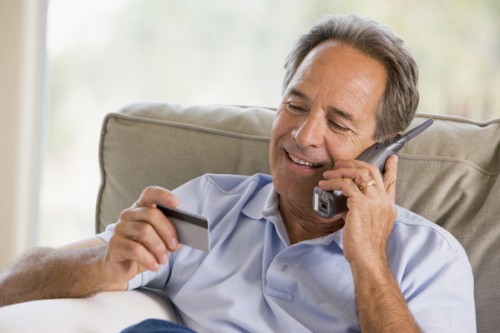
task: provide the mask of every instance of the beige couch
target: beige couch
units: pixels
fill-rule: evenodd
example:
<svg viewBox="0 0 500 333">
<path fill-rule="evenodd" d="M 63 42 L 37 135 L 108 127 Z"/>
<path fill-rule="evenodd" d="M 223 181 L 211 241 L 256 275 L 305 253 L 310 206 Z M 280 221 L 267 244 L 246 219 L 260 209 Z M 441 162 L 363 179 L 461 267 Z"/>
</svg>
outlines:
<svg viewBox="0 0 500 333">
<path fill-rule="evenodd" d="M 148 102 L 131 105 L 116 113 L 108 115 L 103 124 L 100 149 L 102 180 L 96 211 L 96 231 L 102 231 L 106 225 L 115 221 L 120 211 L 134 202 L 144 187 L 152 184 L 173 188 L 192 178 L 207 172 L 249 174 L 259 172 L 268 173 L 268 151 L 269 133 L 275 110 L 265 108 L 216 105 L 181 106 L 173 104 Z M 443 226 L 456 236 L 466 249 L 474 270 L 478 332 L 498 332 L 500 328 L 500 184 L 498 176 L 500 169 L 500 119 L 484 123 L 439 116 L 417 115 L 414 125 L 430 117 L 435 120 L 434 126 L 406 145 L 399 155 L 398 204 L 414 211 Z M 131 293 L 105 293 L 86 300 L 57 300 L 33 302 L 7 307 L 0 310 L 0 331 L 25 332 L 19 322 L 30 317 L 30 327 L 38 327 L 38 331 L 63 332 L 112 332 L 143 318 L 154 317 L 175 319 L 175 311 L 147 291 Z M 61 317 L 59 309 L 67 315 Z M 41 311 L 49 308 L 53 311 Z"/>
</svg>

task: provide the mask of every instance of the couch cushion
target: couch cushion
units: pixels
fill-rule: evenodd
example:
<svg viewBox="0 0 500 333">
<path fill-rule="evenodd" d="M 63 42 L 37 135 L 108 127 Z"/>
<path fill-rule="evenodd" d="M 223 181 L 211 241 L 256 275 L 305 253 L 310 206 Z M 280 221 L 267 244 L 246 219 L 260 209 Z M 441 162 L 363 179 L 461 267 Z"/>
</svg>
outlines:
<svg viewBox="0 0 500 333">
<path fill-rule="evenodd" d="M 105 118 L 101 134 L 100 155 L 102 181 L 97 206 L 97 231 L 102 231 L 106 225 L 115 221 L 121 211 L 135 202 L 145 187 L 151 185 L 156 185 L 172 189 L 193 178 L 208 172 L 213 173 L 221 173 L 252 174 L 256 172 L 269 173 L 268 158 L 268 135 L 274 114 L 273 110 L 262 108 L 223 106 L 214 105 L 206 106 L 183 106 L 174 104 L 154 103 L 141 103 L 126 107 L 119 112 L 110 114 Z"/>
<path fill-rule="evenodd" d="M 178 315 L 176 310 L 170 302 L 166 300 L 164 294 L 150 290 L 142 289 L 133 291 L 109 292 L 103 292 L 87 298 L 47 299 L 14 304 L 0 308 L 0 332 L 5 333 L 92 333 L 101 333 L 120 332 L 127 327 L 133 325 L 150 318 L 154 318 L 178 322 Z"/>
<path fill-rule="evenodd" d="M 500 181 L 498 176 L 500 171 L 500 120 L 481 123 L 456 118 L 440 116 L 433 116 L 435 124 L 420 137 L 406 145 L 401 152 L 398 170 L 397 202 L 444 227 L 454 235 L 462 244 L 467 252 L 474 270 L 477 320 L 479 333 L 497 331 L 500 326 L 500 283 L 498 278 L 500 272 Z M 419 115 L 415 121 L 419 121 L 430 116 Z"/>
<path fill-rule="evenodd" d="M 102 183 L 97 204 L 96 229 L 101 232 L 106 225 L 115 221 L 121 210 L 131 205 L 147 185 L 157 185 L 172 189 L 188 180 L 207 172 L 222 173 L 252 174 L 258 172 L 269 173 L 268 150 L 269 134 L 275 111 L 265 108 L 216 105 L 202 105 L 186 106 L 157 102 L 147 102 L 128 106 L 118 112 L 107 116 L 103 125 L 100 148 Z M 500 166 L 500 120 L 483 123 L 442 116 L 418 115 L 414 121 L 413 125 L 432 117 L 436 123 L 421 135 L 408 143 L 399 154 L 397 193 L 397 203 L 424 216 L 449 230 L 462 243 L 468 254 L 475 272 L 478 327 L 481 332 L 500 327 L 500 285 L 497 281 L 500 270 L 500 207 L 500 184 L 498 177 Z"/>
</svg>

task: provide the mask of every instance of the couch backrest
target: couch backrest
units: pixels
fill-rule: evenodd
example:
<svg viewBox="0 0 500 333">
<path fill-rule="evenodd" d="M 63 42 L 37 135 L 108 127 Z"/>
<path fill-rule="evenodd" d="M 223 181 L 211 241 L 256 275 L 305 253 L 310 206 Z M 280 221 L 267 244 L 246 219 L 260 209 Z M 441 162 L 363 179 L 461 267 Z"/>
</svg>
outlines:
<svg viewBox="0 0 500 333">
<path fill-rule="evenodd" d="M 157 185 L 172 189 L 193 178 L 208 172 L 221 173 L 252 174 L 258 172 L 269 173 L 268 158 L 269 134 L 275 111 L 266 108 L 219 105 L 199 105 L 187 106 L 158 102 L 146 102 L 128 106 L 116 113 L 109 114 L 104 121 L 101 137 L 100 154 L 102 182 L 97 203 L 96 218 L 96 231 L 101 231 L 110 223 L 114 223 L 120 212 L 134 202 L 147 185 Z M 500 328 L 500 222 L 500 120 L 481 123 L 441 116 L 417 115 L 413 125 L 432 117 L 435 123 L 421 135 L 407 144 L 399 154 L 397 193 L 397 203 L 424 216 L 447 229 L 462 243 L 468 254 L 474 270 L 476 285 L 476 306 L 479 332 L 490 332 Z"/>
</svg>

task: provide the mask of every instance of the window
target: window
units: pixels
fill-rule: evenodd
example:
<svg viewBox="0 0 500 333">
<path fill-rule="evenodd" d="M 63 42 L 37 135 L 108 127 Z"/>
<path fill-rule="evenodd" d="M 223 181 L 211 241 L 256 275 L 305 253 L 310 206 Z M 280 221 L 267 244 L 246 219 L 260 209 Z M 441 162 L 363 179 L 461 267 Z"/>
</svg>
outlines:
<svg viewBox="0 0 500 333">
<path fill-rule="evenodd" d="M 49 136 L 43 175 L 41 202 L 41 230 L 39 245 L 59 245 L 93 235 L 95 203 L 100 180 L 97 153 L 101 122 L 106 113 L 114 111 L 129 103 L 142 100 L 166 100 L 179 103 L 219 103 L 276 106 L 280 100 L 284 59 L 297 37 L 315 21 L 327 14 L 352 12 L 371 17 L 388 26 L 411 46 L 421 67 L 421 101 L 419 112 L 452 114 L 482 120 L 500 116 L 500 96 L 495 90 L 500 84 L 500 27 L 497 22 L 500 15 L 500 6 L 497 1 L 458 0 L 451 2 L 434 2 L 387 0 L 382 3 L 368 0 L 352 1 L 314 0 L 310 1 L 264 0 L 233 1 L 227 0 L 199 1 L 137 0 L 51 0 L 48 18 L 48 37 L 50 76 L 49 101 Z"/>
</svg>

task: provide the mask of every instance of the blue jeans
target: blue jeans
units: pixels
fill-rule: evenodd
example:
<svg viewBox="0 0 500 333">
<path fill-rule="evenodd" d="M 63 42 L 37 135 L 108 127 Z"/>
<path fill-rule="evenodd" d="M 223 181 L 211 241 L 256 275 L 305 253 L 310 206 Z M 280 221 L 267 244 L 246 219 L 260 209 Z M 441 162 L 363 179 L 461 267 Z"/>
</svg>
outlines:
<svg viewBox="0 0 500 333">
<path fill-rule="evenodd" d="M 186 326 L 167 321 L 158 319 L 147 319 L 135 325 L 126 328 L 120 333 L 197 333 Z"/>
</svg>

